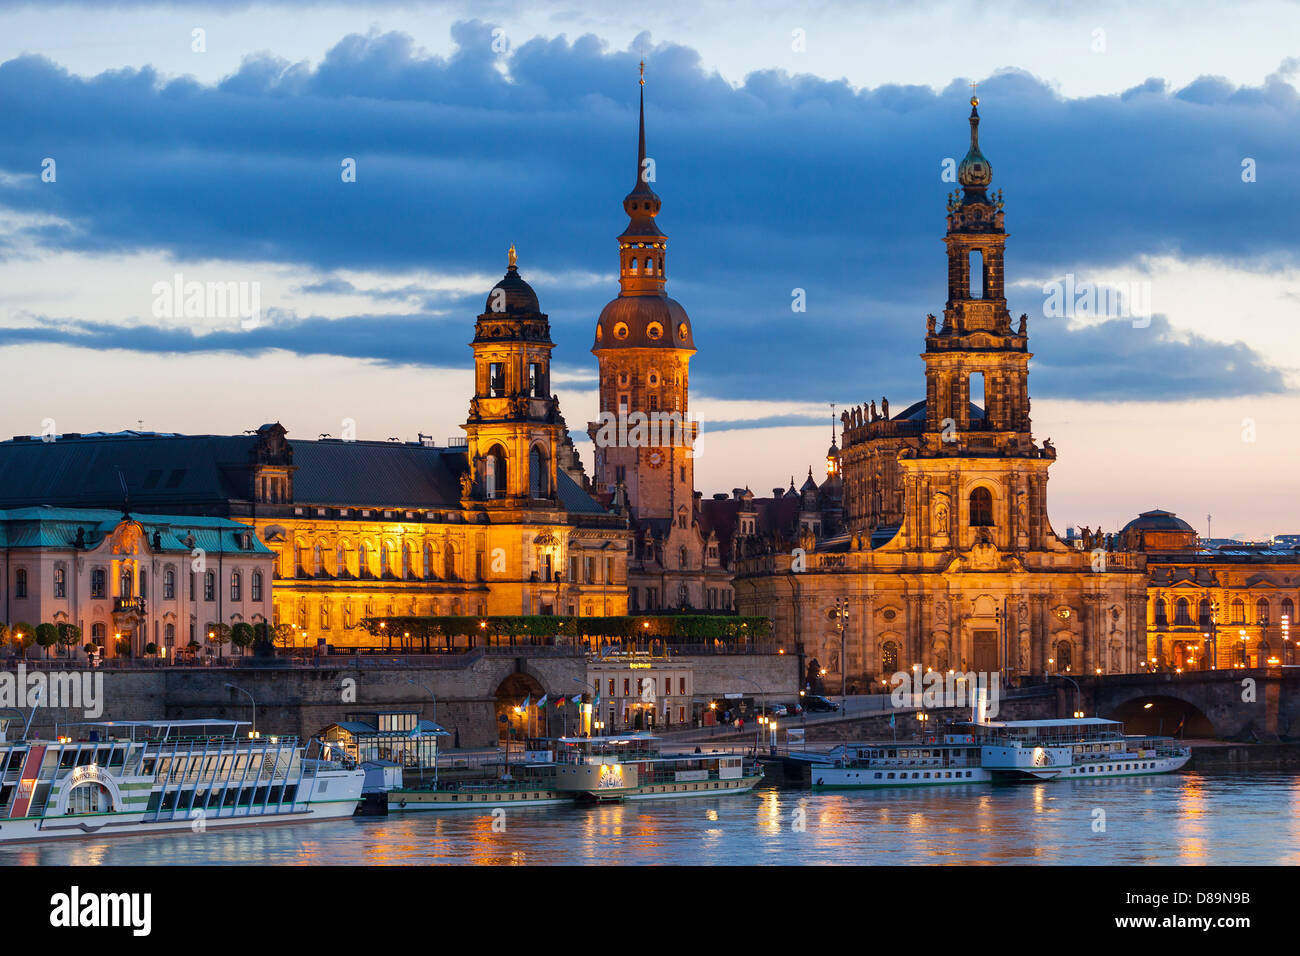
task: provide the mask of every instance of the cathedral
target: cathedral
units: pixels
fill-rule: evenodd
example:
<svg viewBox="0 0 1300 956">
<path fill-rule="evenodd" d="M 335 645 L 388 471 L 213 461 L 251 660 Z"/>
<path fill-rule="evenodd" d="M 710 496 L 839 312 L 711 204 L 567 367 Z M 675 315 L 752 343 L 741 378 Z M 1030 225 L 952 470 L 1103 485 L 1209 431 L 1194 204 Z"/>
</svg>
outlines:
<svg viewBox="0 0 1300 956">
<path fill-rule="evenodd" d="M 828 452 L 828 474 L 842 482 L 840 525 L 825 521 L 820 537 L 804 531 L 796 547 L 753 546 L 736 563 L 735 591 L 741 613 L 769 616 L 783 645 L 820 663 L 829 688 L 852 687 L 862 692 L 898 671 L 915 668 L 1028 674 L 1048 671 L 1133 672 L 1146 653 L 1145 557 L 1136 553 L 1078 549 L 1058 538 L 1048 520 L 1047 479 L 1057 453 L 1050 441 L 1036 442 L 1031 432 L 1027 317 L 1013 324 L 1004 295 L 1004 206 L 1000 192 L 991 195 L 992 167 L 980 150 L 978 100 L 971 98 L 970 148 L 957 171 L 961 189 L 947 198 L 947 299 L 941 321 L 931 314 L 925 323 L 925 398 L 892 414 L 887 400 L 843 414 L 842 445 Z"/>
</svg>

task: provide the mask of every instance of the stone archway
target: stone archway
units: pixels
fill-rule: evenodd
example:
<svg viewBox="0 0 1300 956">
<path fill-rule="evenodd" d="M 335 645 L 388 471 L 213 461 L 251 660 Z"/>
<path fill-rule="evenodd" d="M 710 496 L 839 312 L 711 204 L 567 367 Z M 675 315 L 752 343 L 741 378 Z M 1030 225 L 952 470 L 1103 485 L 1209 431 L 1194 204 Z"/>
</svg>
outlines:
<svg viewBox="0 0 1300 956">
<path fill-rule="evenodd" d="M 1106 718 L 1123 721 L 1125 734 L 1134 735 L 1147 734 L 1193 738 L 1213 738 L 1218 736 L 1215 726 L 1206 714 L 1194 704 L 1181 698 L 1165 695 L 1148 695 L 1127 700 L 1102 714 Z"/>
<path fill-rule="evenodd" d="M 537 704 L 547 693 L 538 680 L 526 672 L 516 671 L 505 678 L 496 688 L 494 713 L 499 739 L 503 744 L 507 739 L 518 741 L 534 736 L 548 736 L 546 724 L 551 712 L 551 707 L 538 709 Z M 529 706 L 523 708 L 525 701 Z"/>
</svg>

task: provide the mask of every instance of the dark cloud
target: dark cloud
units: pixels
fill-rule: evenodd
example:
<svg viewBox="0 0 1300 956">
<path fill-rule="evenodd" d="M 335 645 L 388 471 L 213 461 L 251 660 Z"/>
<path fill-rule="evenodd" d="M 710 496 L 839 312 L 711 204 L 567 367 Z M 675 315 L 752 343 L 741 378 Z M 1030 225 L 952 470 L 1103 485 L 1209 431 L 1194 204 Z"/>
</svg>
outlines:
<svg viewBox="0 0 1300 956">
<path fill-rule="evenodd" d="M 257 55 L 216 86 L 129 69 L 81 78 L 38 56 L 23 56 L 0 65 L 0 170 L 31 175 L 45 155 L 59 161 L 57 184 L 21 178 L 0 187 L 0 205 L 60 217 L 71 225 L 33 227 L 24 238 L 52 248 L 105 253 L 160 249 L 181 259 L 223 258 L 293 264 L 319 270 L 482 272 L 514 241 L 525 271 L 610 273 L 606 290 L 537 287 L 555 327 L 559 363 L 585 367 L 595 315 L 614 288 L 614 238 L 624 225 L 620 202 L 634 175 L 637 48 L 649 48 L 648 132 L 670 245 L 670 289 L 692 314 L 701 351 L 694 366 L 696 388 L 718 396 L 856 401 L 881 393 L 918 394 L 924 314 L 941 310 L 944 293 L 942 161 L 967 149 L 967 79 L 957 78 L 942 92 L 906 85 L 856 91 L 845 82 L 759 70 L 735 87 L 704 68 L 694 49 L 640 39 L 628 50 L 611 50 L 594 36 L 527 40 L 503 60 L 493 51 L 491 23 L 457 23 L 451 56 L 427 56 L 401 33 L 346 36 L 316 66 Z M 1157 77 L 1119 95 L 1067 100 L 1023 71 L 1007 70 L 981 81 L 981 141 L 1007 202 L 1009 280 L 1101 271 L 1144 255 L 1175 254 L 1261 270 L 1295 266 L 1293 211 L 1300 196 L 1300 107 L 1286 62 L 1258 88 L 1239 88 L 1211 76 L 1172 91 Z M 1126 323 L 1078 332 L 1035 321 L 1035 395 L 1176 399 L 1283 390 L 1281 374 L 1247 347 L 1176 336 L 1162 320 L 1140 334 Z M 483 300 L 409 288 L 375 293 L 328 279 L 303 291 L 356 293 L 409 304 L 410 316 L 362 316 L 343 322 L 307 318 L 227 336 L 82 324 L 3 333 L 160 351 L 283 348 L 404 361 L 464 363 L 467 331 Z M 341 182 L 340 162 L 357 160 L 357 183 Z M 790 311 L 794 288 L 806 290 L 808 312 Z M 1257 162 L 1257 182 L 1240 180 L 1245 156 Z M 1041 314 L 1041 303 L 1030 296 L 1015 309 Z"/>
</svg>

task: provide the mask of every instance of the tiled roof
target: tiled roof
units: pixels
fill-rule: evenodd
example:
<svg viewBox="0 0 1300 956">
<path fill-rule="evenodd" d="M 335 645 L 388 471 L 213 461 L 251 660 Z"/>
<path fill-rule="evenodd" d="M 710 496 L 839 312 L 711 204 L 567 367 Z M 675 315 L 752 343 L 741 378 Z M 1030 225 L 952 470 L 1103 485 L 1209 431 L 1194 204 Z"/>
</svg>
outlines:
<svg viewBox="0 0 1300 956">
<path fill-rule="evenodd" d="M 76 541 L 78 530 L 84 531 L 85 546 L 93 549 L 122 522 L 123 516 L 120 510 L 40 507 L 0 510 L 0 547 L 13 548 L 45 547 L 68 548 Z M 152 548 L 154 533 L 158 533 L 162 552 L 190 553 L 189 535 L 193 535 L 193 546 L 211 553 L 224 552 L 270 554 L 269 550 L 253 534 L 251 549 L 241 548 L 242 536 L 250 527 L 233 520 L 203 516 L 131 514 L 130 518 L 143 526 Z"/>
</svg>

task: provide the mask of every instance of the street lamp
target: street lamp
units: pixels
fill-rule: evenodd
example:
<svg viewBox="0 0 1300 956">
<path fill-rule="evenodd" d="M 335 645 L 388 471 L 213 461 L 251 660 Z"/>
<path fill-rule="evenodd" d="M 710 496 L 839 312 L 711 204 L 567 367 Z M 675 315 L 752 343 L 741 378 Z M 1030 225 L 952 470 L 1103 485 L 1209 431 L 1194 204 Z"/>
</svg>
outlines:
<svg viewBox="0 0 1300 956">
<path fill-rule="evenodd" d="M 437 728 L 437 696 L 429 687 L 412 679 L 408 679 L 406 683 L 416 686 L 423 687 L 431 696 L 433 703 L 433 722 Z M 438 786 L 438 742 L 435 730 L 434 747 L 434 789 L 436 790 Z M 421 759 L 420 766 L 420 772 L 421 784 L 423 781 L 423 764 Z"/>
<path fill-rule="evenodd" d="M 252 704 L 252 723 L 253 733 L 255 736 L 257 732 L 256 717 L 256 702 L 254 697 L 251 693 L 235 684 L 227 681 L 224 685 L 225 688 L 238 691 L 248 696 Z"/>
</svg>

